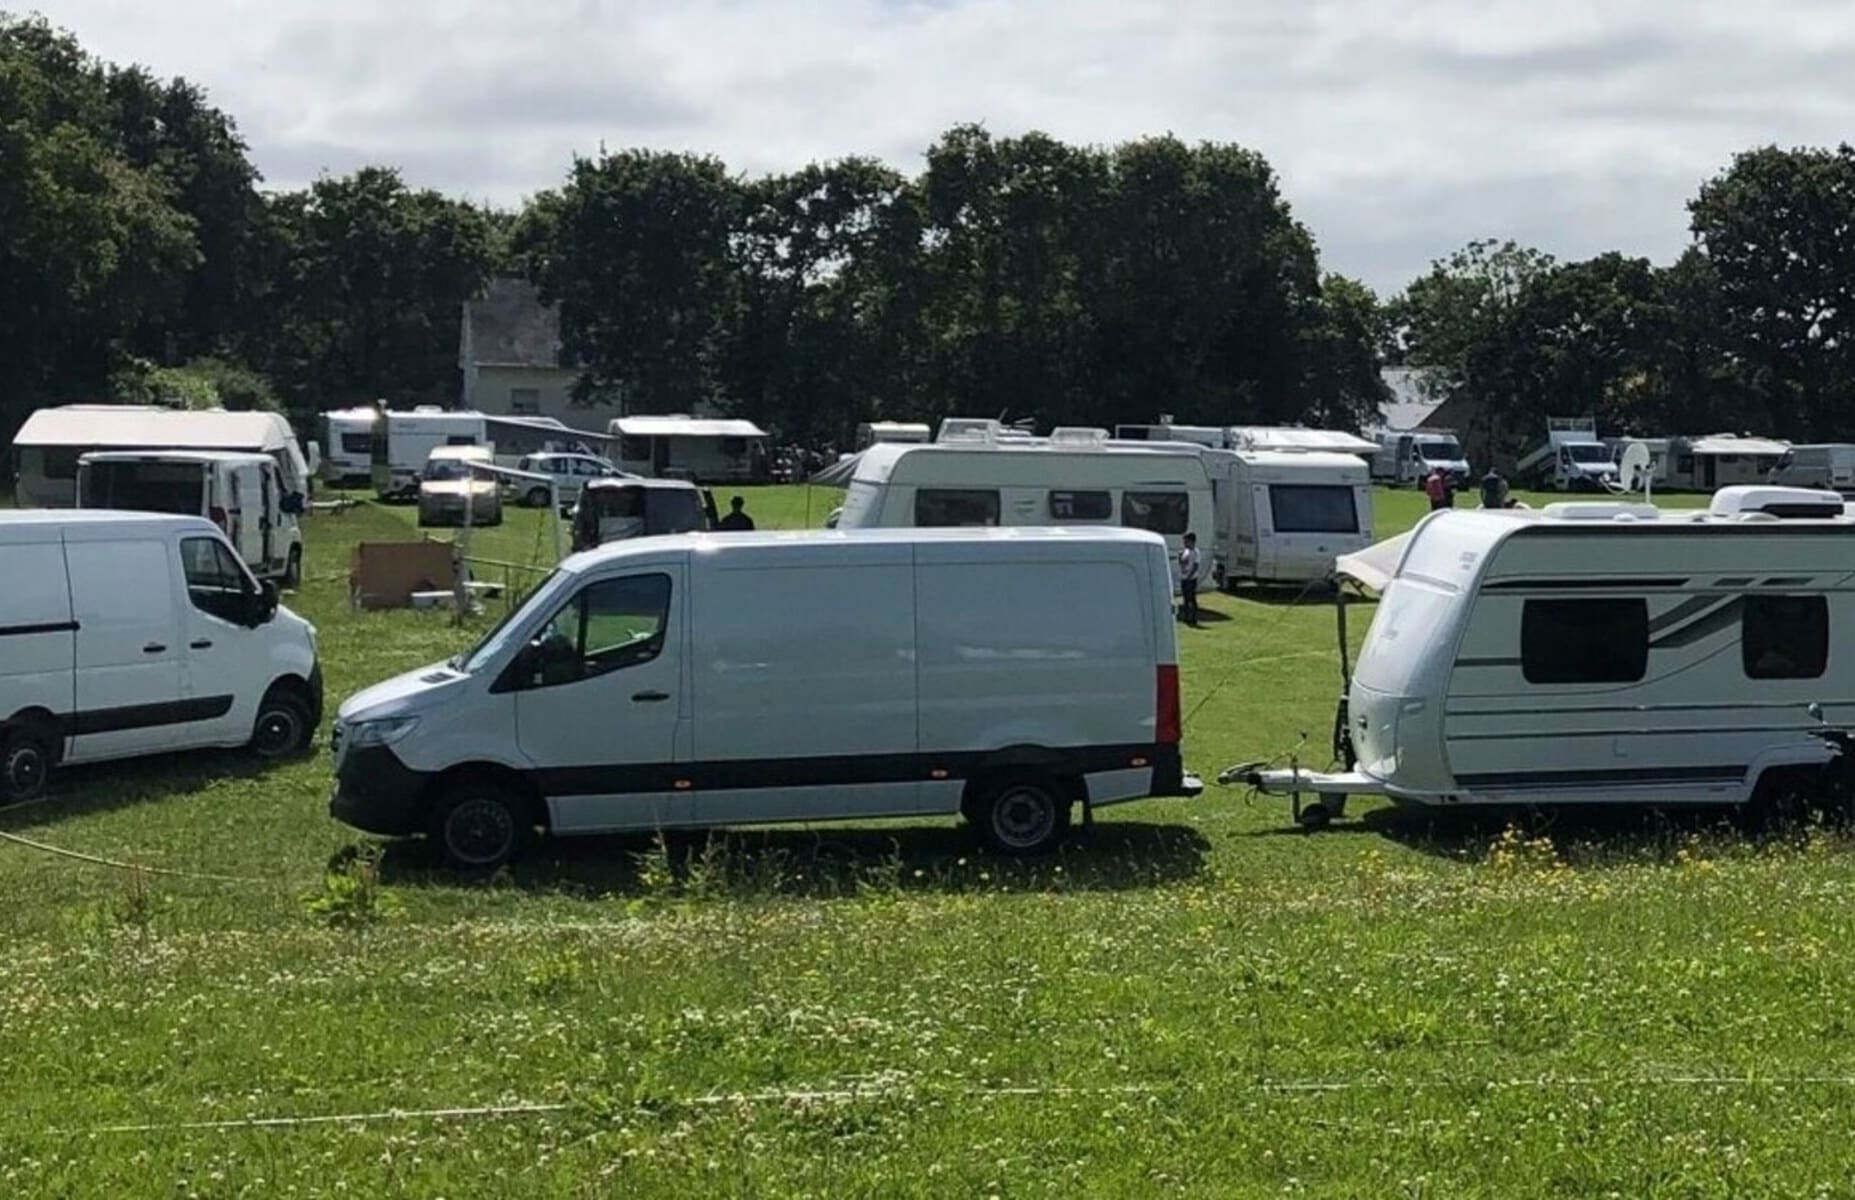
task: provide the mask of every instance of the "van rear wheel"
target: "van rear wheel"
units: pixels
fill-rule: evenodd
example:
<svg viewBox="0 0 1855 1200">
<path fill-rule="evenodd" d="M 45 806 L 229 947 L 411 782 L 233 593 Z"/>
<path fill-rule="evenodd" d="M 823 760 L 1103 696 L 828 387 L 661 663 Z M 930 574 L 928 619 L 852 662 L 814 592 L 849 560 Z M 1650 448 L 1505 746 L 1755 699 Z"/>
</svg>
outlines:
<svg viewBox="0 0 1855 1200">
<path fill-rule="evenodd" d="M 1000 853 L 1012 856 L 1031 856 L 1049 852 L 1064 839 L 1070 826 L 1071 806 L 1069 797 L 1056 781 L 1042 776 L 1018 775 L 1003 778 L 985 788 L 971 808 L 971 815 L 987 844 Z"/>
<path fill-rule="evenodd" d="M 282 582 L 284 588 L 294 590 L 300 588 L 302 580 L 302 551 L 300 546 L 292 546 L 289 552 Z"/>
<path fill-rule="evenodd" d="M 447 788 L 432 814 L 430 832 L 450 864 L 464 870 L 490 870 L 514 860 L 533 838 L 534 828 L 526 799 L 491 779 L 465 778 Z"/>
<path fill-rule="evenodd" d="M 28 726 L 0 734 L 0 801 L 18 802 L 36 799 L 44 793 L 54 754 L 52 737 L 47 733 Z"/>
</svg>

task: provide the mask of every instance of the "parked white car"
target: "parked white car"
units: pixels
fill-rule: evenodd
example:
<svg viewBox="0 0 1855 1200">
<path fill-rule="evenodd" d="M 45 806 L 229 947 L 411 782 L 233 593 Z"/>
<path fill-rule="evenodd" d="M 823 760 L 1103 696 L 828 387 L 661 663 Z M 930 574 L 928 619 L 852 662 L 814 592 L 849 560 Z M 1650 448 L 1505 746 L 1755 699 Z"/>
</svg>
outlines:
<svg viewBox="0 0 1855 1200">
<path fill-rule="evenodd" d="M 248 567 L 260 578 L 276 578 L 284 588 L 294 588 L 300 585 L 303 547 L 299 518 L 307 498 L 302 493 L 287 491 L 275 460 L 270 455 L 242 452 L 152 451 L 144 452 L 100 452 L 83 455 L 78 464 L 77 507 L 166 513 L 207 517 L 225 533 Z"/>
<path fill-rule="evenodd" d="M 524 456 L 515 469 L 532 474 L 547 476 L 552 480 L 558 503 L 564 511 L 577 501 L 584 486 L 591 480 L 605 478 L 638 478 L 619 469 L 607 460 L 595 456 L 565 453 L 542 453 Z M 549 488 L 540 482 L 518 481 L 516 487 L 525 506 L 536 508 L 545 507 L 549 501 Z"/>
<path fill-rule="evenodd" d="M 6 586 L 0 589 L 0 794 L 17 801 L 39 794 L 54 766 L 197 748 L 244 746 L 269 759 L 306 748 L 322 713 L 322 686 L 314 626 L 278 604 L 275 588 L 253 578 L 219 528 L 200 517 L 80 510 L 0 511 L 0 560 L 7 565 Z"/>
<path fill-rule="evenodd" d="M 472 651 L 363 690 L 343 704 L 332 733 L 337 783 L 332 815 L 360 828 L 393 836 L 429 832 L 455 864 L 486 869 L 514 857 L 539 825 L 555 834 L 962 813 L 998 851 L 1021 855 L 1050 849 L 1067 833 L 1072 807 L 1199 792 L 1181 766 L 1178 673 L 1166 546 L 1159 536 L 1138 531 L 1033 528 L 683 535 L 628 540 L 570 557 Z"/>
</svg>

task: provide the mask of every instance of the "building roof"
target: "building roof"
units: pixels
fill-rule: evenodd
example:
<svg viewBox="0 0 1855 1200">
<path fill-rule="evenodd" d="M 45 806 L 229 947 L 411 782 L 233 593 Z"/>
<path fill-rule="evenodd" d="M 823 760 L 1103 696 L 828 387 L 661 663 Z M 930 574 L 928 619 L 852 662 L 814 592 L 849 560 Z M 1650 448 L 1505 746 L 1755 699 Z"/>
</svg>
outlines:
<svg viewBox="0 0 1855 1200">
<path fill-rule="evenodd" d="M 492 279 L 483 298 L 464 302 L 464 356 L 477 366 L 562 367 L 559 309 L 542 303 L 538 289 L 526 280 L 508 277 Z"/>
<path fill-rule="evenodd" d="M 745 438 L 766 438 L 768 434 L 750 421 L 742 419 L 698 418 L 681 415 L 624 416 L 612 421 L 610 426 L 618 433 L 625 436 L 658 436 L 712 438 L 732 437 Z"/>
<path fill-rule="evenodd" d="M 1424 386 L 1424 373 L 1417 368 L 1393 367 L 1382 370 L 1381 375 L 1393 398 L 1380 406 L 1380 423 L 1383 430 L 1401 432 L 1415 430 L 1424 424 L 1442 405 L 1446 397 L 1431 395 Z"/>
</svg>

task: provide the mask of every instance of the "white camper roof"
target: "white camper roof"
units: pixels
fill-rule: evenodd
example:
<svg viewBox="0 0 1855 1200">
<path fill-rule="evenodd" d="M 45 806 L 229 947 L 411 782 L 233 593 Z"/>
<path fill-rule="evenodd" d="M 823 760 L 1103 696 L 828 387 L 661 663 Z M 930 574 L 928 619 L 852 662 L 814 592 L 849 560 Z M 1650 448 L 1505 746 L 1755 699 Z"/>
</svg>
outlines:
<svg viewBox="0 0 1855 1200">
<path fill-rule="evenodd" d="M 1358 455 L 1375 453 L 1379 448 L 1377 442 L 1344 431 L 1295 427 L 1234 427 L 1231 431 L 1237 447 L 1258 450 L 1316 450 Z"/>
<path fill-rule="evenodd" d="M 295 446 L 294 434 L 280 413 L 183 410 L 138 406 L 78 404 L 37 409 L 25 422 L 14 439 L 15 445 L 42 447 L 58 446 L 137 449 L 182 448 L 189 449 L 276 450 Z"/>
<path fill-rule="evenodd" d="M 1789 443 L 1778 440 L 1740 436 L 1731 434 L 1716 434 L 1692 439 L 1687 447 L 1690 453 L 1702 456 L 1737 455 L 1766 456 L 1781 456 L 1790 448 Z"/>
<path fill-rule="evenodd" d="M 611 422 L 611 429 L 624 436 L 709 438 L 767 438 L 767 433 L 752 422 L 744 419 L 700 418 L 677 416 L 635 416 L 618 418 Z"/>
<path fill-rule="evenodd" d="M 1305 468 L 1317 471 L 1355 471 L 1363 474 L 1367 468 L 1362 459 L 1352 453 L 1286 450 L 1257 450 L 1232 451 L 1238 460 L 1251 465 L 1287 468 Z"/>
<path fill-rule="evenodd" d="M 93 451 L 80 455 L 79 464 L 97 463 L 158 461 L 196 463 L 226 463 L 234 465 L 274 464 L 275 460 L 270 455 L 253 451 L 211 451 L 153 449 L 149 450 Z"/>
<path fill-rule="evenodd" d="M 1186 473 L 1206 477 L 1202 447 L 1185 443 L 1106 442 L 1069 444 L 1038 440 L 994 442 L 960 441 L 930 443 L 878 443 L 861 452 L 855 459 L 854 482 L 881 484 L 902 472 L 905 480 L 915 476 L 917 463 L 921 474 L 934 475 L 936 464 L 944 464 L 963 477 L 1008 484 L 1013 471 L 1029 464 L 1093 463 L 1125 473 L 1133 480 L 1142 469 L 1177 463 Z M 1042 486 L 1045 480 L 1027 481 L 1027 485 Z"/>
</svg>

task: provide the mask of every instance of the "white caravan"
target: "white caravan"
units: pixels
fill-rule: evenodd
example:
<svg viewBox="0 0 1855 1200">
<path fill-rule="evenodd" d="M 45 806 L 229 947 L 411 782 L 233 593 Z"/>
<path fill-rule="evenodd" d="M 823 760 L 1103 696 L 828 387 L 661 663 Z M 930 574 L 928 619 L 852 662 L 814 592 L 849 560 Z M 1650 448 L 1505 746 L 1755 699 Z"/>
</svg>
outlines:
<svg viewBox="0 0 1855 1200">
<path fill-rule="evenodd" d="M 1855 444 L 1807 444 L 1791 446 L 1770 474 L 1770 482 L 1780 485 L 1833 490 L 1847 496 L 1855 495 Z"/>
<path fill-rule="evenodd" d="M 155 452 L 101 452 L 83 455 L 79 460 L 77 508 L 114 509 L 207 517 L 224 532 L 247 566 L 260 578 L 275 578 L 287 589 L 300 585 L 303 545 L 299 517 L 304 508 L 301 494 L 285 491 L 275 460 L 266 455 L 230 452 L 163 451 Z"/>
<path fill-rule="evenodd" d="M 308 498 L 311 472 L 291 427 L 282 415 L 270 412 L 210 410 L 203 411 L 115 405 L 75 404 L 38 409 L 24 423 L 13 441 L 17 501 L 21 507 L 70 507 L 76 503 L 77 460 L 84 454 L 104 450 L 218 450 L 263 453 L 276 459 L 286 490 Z"/>
<path fill-rule="evenodd" d="M 372 477 L 374 429 L 379 419 L 379 410 L 372 407 L 356 407 L 352 409 L 327 411 L 321 414 L 322 436 L 321 475 L 326 482 L 337 485 L 368 484 Z"/>
<path fill-rule="evenodd" d="M 857 431 L 856 448 L 861 450 L 878 443 L 928 443 L 932 437 L 932 431 L 926 423 L 879 421 L 860 424 Z"/>
<path fill-rule="evenodd" d="M 1515 476 L 1523 480 L 1535 480 L 1554 490 L 1567 491 L 1587 491 L 1608 490 L 1618 479 L 1619 468 L 1610 447 L 1597 437 L 1594 419 L 1587 418 L 1548 418 L 1548 440 L 1518 461 Z"/>
<path fill-rule="evenodd" d="M 1157 423 L 1121 423 L 1114 427 L 1113 436 L 1116 441 L 1145 441 L 1189 443 L 1214 449 L 1231 450 L 1237 447 L 1232 428 L 1225 426 L 1220 427 L 1183 425 L 1164 421 Z"/>
<path fill-rule="evenodd" d="M 1439 467 L 1461 487 L 1470 480 L 1470 466 L 1459 442 L 1450 430 L 1420 430 L 1409 432 L 1382 432 L 1376 435 L 1379 450 L 1372 458 L 1371 477 L 1395 484 L 1420 484 Z"/>
<path fill-rule="evenodd" d="M 1647 438 L 1624 437 L 1609 440 L 1613 459 L 1619 462 L 1632 444 L 1644 445 L 1650 456 L 1651 480 L 1656 490 L 1716 491 L 1719 487 L 1765 483 L 1791 447 L 1788 442 L 1729 434 L 1715 434 L 1697 437 Z"/>
<path fill-rule="evenodd" d="M 0 589 L 0 794 L 17 801 L 40 793 L 53 766 L 205 747 L 249 746 L 265 758 L 296 753 L 308 745 L 321 714 L 322 690 L 314 626 L 277 604 L 275 588 L 253 579 L 219 529 L 203 518 L 104 511 L 0 511 L 0 558 L 7 566 L 7 585 Z"/>
<path fill-rule="evenodd" d="M 423 472 L 433 450 L 441 447 L 482 446 L 494 449 L 482 414 L 477 412 L 451 412 L 432 407 L 423 407 L 407 412 L 390 412 L 372 427 L 371 476 L 374 489 L 381 499 L 407 499 L 417 497 Z"/>
<path fill-rule="evenodd" d="M 767 433 L 749 421 L 740 419 L 694 418 L 684 415 L 623 417 L 610 421 L 609 433 L 619 441 L 614 461 L 624 471 L 646 476 L 686 479 L 693 482 L 762 482 L 770 477 L 770 459 L 766 449 Z"/>
<path fill-rule="evenodd" d="M 1200 790 L 1181 768 L 1178 675 L 1166 549 L 1156 536 L 1128 531 L 1042 529 L 703 534 L 632 540 L 570 557 L 472 651 L 364 690 L 344 703 L 334 727 L 337 818 L 374 833 L 431 833 L 455 863 L 486 868 L 513 856 L 538 825 L 559 834 L 963 813 L 997 850 L 1018 855 L 1046 850 L 1064 837 L 1073 808 Z"/>
<path fill-rule="evenodd" d="M 1123 526 L 1161 534 L 1175 556 L 1189 530 L 1208 548 L 1215 535 L 1216 515 L 1207 467 L 1197 448 L 1174 446 L 1136 447 L 1111 445 L 1105 439 L 1067 438 L 1061 429 L 1052 439 L 992 441 L 972 438 L 917 445 L 875 445 L 860 455 L 835 524 L 839 529 L 971 526 Z"/>
<path fill-rule="evenodd" d="M 1809 733 L 1816 703 L 1832 726 L 1855 726 L 1855 657 L 1835 650 L 1855 623 L 1855 525 L 1835 492 L 1748 486 L 1718 492 L 1708 510 L 1691 513 L 1617 502 L 1554 504 L 1540 510 L 1455 510 L 1430 515 L 1410 534 L 1341 562 L 1342 572 L 1383 593 L 1336 720 L 1334 753 L 1347 769 L 1332 773 L 1236 770 L 1267 791 L 1318 797 L 1301 818 L 1316 825 L 1339 810 L 1348 794 L 1377 794 L 1415 805 L 1746 804 L 1796 768 L 1821 765 L 1829 750 Z"/>
<path fill-rule="evenodd" d="M 1223 587 L 1247 580 L 1264 584 L 1307 584 L 1332 578 L 1337 557 L 1368 547 L 1374 538 L 1369 472 L 1362 458 L 1346 452 L 1247 450 L 1230 452 L 1206 450 L 1205 456 L 1217 499 L 1215 560 Z"/>
<path fill-rule="evenodd" d="M 1367 461 L 1378 453 L 1378 442 L 1344 431 L 1290 426 L 1269 427 L 1261 426 L 1232 427 L 1230 432 L 1234 448 L 1252 450 L 1290 450 L 1334 452 L 1358 456 Z"/>
</svg>

